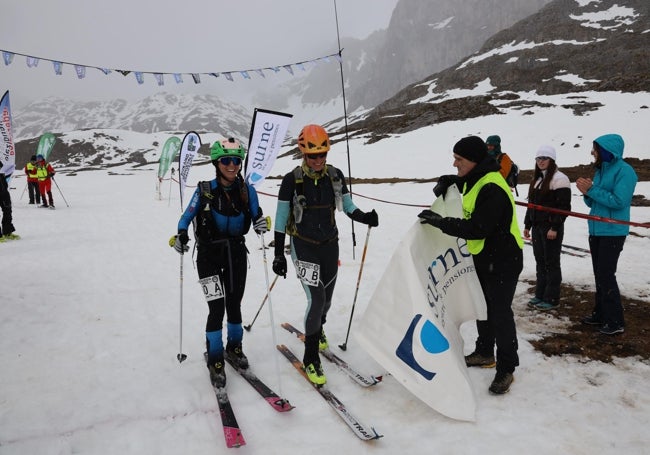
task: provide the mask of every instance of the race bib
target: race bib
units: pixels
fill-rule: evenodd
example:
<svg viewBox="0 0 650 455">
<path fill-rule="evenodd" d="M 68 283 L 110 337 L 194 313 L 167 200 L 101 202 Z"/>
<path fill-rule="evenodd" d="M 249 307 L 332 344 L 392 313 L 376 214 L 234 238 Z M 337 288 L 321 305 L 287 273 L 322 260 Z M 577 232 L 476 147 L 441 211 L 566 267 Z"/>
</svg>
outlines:
<svg viewBox="0 0 650 455">
<path fill-rule="evenodd" d="M 218 274 L 212 276 L 203 278 L 199 280 L 199 282 L 202 288 L 205 298 L 207 302 L 225 297 L 224 291 L 221 280 Z"/>
<path fill-rule="evenodd" d="M 301 281 L 303 283 L 309 286 L 318 286 L 320 279 L 320 265 L 318 264 L 312 263 L 296 260 L 295 265 L 298 277 Z"/>
</svg>

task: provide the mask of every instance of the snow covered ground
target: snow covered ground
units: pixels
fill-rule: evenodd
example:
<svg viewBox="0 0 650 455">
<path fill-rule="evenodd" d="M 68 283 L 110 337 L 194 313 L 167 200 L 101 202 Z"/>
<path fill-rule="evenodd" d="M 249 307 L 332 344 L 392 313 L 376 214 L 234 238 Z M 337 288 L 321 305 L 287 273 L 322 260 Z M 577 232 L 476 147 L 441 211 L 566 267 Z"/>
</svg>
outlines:
<svg viewBox="0 0 650 455">
<path fill-rule="evenodd" d="M 126 166 L 67 175 L 61 171 L 55 178 L 69 205 L 54 186 L 55 212 L 28 205 L 22 176 L 12 180 L 15 226 L 23 239 L 0 244 L 2 303 L 0 307 L 0 451 L 1 455 L 32 454 L 205 454 L 226 452 L 217 405 L 203 360 L 206 307 L 190 255 L 185 255 L 181 284 L 179 255 L 166 245 L 180 215 L 178 187 L 163 183 L 163 201 L 155 198 L 156 164 L 134 169 Z M 650 363 L 636 359 L 617 359 L 610 364 L 569 357 L 546 358 L 528 343 L 539 336 L 526 308 L 528 286 L 522 280 L 534 278 L 534 261 L 530 247 L 524 247 L 525 266 L 513 305 L 518 317 L 521 361 L 510 394 L 492 397 L 487 391 L 495 370 L 469 370 L 477 398 L 476 422 L 456 422 L 430 409 L 389 376 L 372 389 L 362 389 L 330 364 L 324 363 L 331 389 L 362 422 L 374 426 L 384 438 L 362 443 L 273 347 L 276 342 L 285 344 L 301 355 L 302 345 L 278 326 L 286 320 L 301 328 L 306 300 L 296 278 L 279 279 L 251 331 L 245 333 L 244 347 L 254 372 L 297 407 L 289 413 L 277 414 L 235 373 L 227 369 L 229 393 L 247 445 L 237 450 L 244 454 L 325 453 L 504 454 L 644 454 L 650 442 Z M 535 149 L 547 140 L 557 147 L 559 167 L 590 162 L 590 141 L 602 134 L 620 131 L 627 143 L 626 156 L 650 158 L 646 136 L 648 110 L 637 112 L 646 99 L 618 95 L 623 107 L 583 117 L 514 114 L 438 125 L 366 146 L 353 140 L 353 175 L 365 177 L 432 177 L 452 172 L 451 145 L 465 134 L 501 134 L 504 147 L 524 169 L 532 166 Z M 364 373 L 378 375 L 386 372 L 363 352 L 355 340 L 355 329 L 398 241 L 415 221 L 421 207 L 432 203 L 432 184 L 403 183 L 353 186 L 358 207 L 378 210 L 381 224 L 371 234 L 347 352 L 335 347 L 345 340 L 367 227 L 355 224 L 357 247 L 352 247 L 350 222 L 343 215 L 338 218 L 341 235 L 341 270 L 326 330 L 334 351 Z M 647 300 L 649 230 L 632 228 L 646 237 L 629 237 L 619 263 L 618 278 L 623 294 Z M 244 324 L 251 323 L 265 295 L 266 286 L 260 238 L 251 232 L 247 241 L 250 252 L 249 280 L 243 304 Z M 590 259 L 562 256 L 565 281 L 593 289 Z M 570 217 L 564 243 L 587 248 L 587 221 Z M 260 204 L 273 217 L 279 180 L 264 182 Z M 180 288 L 183 295 L 183 351 L 189 358 L 178 364 Z M 196 166 L 190 173 L 190 184 L 212 177 L 212 166 Z M 331 164 L 347 169 L 343 144 L 337 144 L 329 158 Z M 470 322 L 462 327 L 467 352 L 473 348 L 474 326 Z M 632 209 L 633 221 L 650 222 L 650 207 Z M 278 160 L 273 176 L 290 169 L 295 162 Z M 588 213 L 574 187 L 573 211 Z M 641 182 L 635 193 L 650 197 L 650 182 Z M 554 318 L 549 317 L 547 330 L 563 330 Z M 271 327 L 269 310 L 272 306 L 276 327 Z M 521 222 L 524 208 L 517 207 Z"/>
</svg>

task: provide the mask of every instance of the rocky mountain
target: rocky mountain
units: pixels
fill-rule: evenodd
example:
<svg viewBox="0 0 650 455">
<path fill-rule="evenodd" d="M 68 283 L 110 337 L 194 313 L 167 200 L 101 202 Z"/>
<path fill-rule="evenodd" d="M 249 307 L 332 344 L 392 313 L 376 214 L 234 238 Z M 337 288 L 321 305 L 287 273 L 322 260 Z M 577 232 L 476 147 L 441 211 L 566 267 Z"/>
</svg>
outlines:
<svg viewBox="0 0 650 455">
<path fill-rule="evenodd" d="M 593 91 L 650 92 L 650 3 L 646 0 L 601 0 L 597 2 L 580 2 L 573 0 L 554 0 L 539 11 L 491 37 L 477 52 L 441 72 L 435 73 L 407 87 L 376 107 L 360 120 L 351 123 L 347 130 L 353 134 L 367 134 L 373 142 L 387 134 L 411 131 L 431 124 L 500 113 L 501 109 L 519 109 L 523 111 L 540 106 L 550 106 L 551 97 L 542 102 L 530 98 L 531 92 L 538 96 L 574 93 L 575 102 L 564 106 L 576 115 L 599 108 L 598 104 L 589 102 L 587 93 Z"/>
<path fill-rule="evenodd" d="M 88 129 L 119 129 L 145 133 L 154 133 L 160 131 L 181 131 L 184 135 L 188 130 L 217 132 L 242 139 L 248 138 L 252 113 L 242 106 L 227 102 L 214 95 L 202 95 L 159 93 L 132 103 L 122 99 L 83 102 L 57 98 L 47 98 L 30 104 L 14 115 L 14 137 L 20 139 L 40 136 L 45 132 L 63 132 Z"/>
<path fill-rule="evenodd" d="M 343 73 L 345 81 L 348 110 L 353 111 L 361 107 L 372 108 L 410 84 L 452 65 L 479 49 L 489 37 L 537 11 L 550 0 L 400 0 L 397 4 L 387 29 L 375 33 L 363 40 L 342 39 Z M 280 106 L 290 98 L 290 94 L 299 94 L 301 103 L 313 105 L 330 103 L 341 96 L 340 73 L 337 67 L 324 71 L 315 71 L 305 78 L 287 84 L 272 94 L 267 94 L 265 98 Z"/>
</svg>

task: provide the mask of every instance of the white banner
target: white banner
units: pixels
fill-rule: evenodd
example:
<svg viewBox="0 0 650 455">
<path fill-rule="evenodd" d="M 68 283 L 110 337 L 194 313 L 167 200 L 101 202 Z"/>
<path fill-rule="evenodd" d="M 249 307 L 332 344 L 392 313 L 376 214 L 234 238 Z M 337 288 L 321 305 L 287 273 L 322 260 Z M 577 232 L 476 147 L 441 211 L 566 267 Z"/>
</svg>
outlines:
<svg viewBox="0 0 650 455">
<path fill-rule="evenodd" d="M 193 160 L 201 145 L 200 136 L 195 132 L 188 132 L 183 139 L 179 156 L 179 173 L 180 177 L 179 181 L 181 209 L 184 210 L 183 197 L 189 173 Z"/>
<path fill-rule="evenodd" d="M 7 90 L 0 100 L 0 161 L 3 165 L 0 169 L 0 173 L 5 174 L 7 181 L 9 181 L 15 169 L 15 151 L 12 133 L 12 117 L 10 105 L 9 91 Z"/>
<path fill-rule="evenodd" d="M 487 318 L 486 304 L 465 239 L 448 236 L 438 229 L 417 221 L 396 249 L 373 295 L 362 319 L 357 337 L 362 347 L 412 393 L 435 410 L 451 418 L 471 421 L 475 420 L 475 399 L 464 361 L 463 342 L 459 329 L 463 322 Z M 462 217 L 461 195 L 453 185 L 447 192 L 446 198 L 437 198 L 431 209 L 443 216 Z"/>
<path fill-rule="evenodd" d="M 246 174 L 245 178 L 248 183 L 256 187 L 268 176 L 285 138 L 292 115 L 284 113 L 270 111 L 256 108 L 254 114 L 249 141 L 249 147 L 246 159 Z"/>
</svg>

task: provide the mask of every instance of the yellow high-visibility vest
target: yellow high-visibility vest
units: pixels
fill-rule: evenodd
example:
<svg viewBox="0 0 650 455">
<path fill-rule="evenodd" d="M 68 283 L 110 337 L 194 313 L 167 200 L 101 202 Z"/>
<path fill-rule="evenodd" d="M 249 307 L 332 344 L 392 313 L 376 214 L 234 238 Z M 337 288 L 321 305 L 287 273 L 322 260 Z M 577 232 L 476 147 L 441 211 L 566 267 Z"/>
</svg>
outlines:
<svg viewBox="0 0 650 455">
<path fill-rule="evenodd" d="M 499 171 L 494 171 L 486 174 L 478 180 L 469 192 L 465 193 L 466 183 L 463 189 L 462 207 L 465 219 L 469 219 L 474 211 L 477 197 L 482 187 L 489 183 L 497 184 L 507 194 L 512 205 L 512 212 L 513 214 L 510 226 L 510 232 L 515 239 L 519 247 L 523 249 L 523 241 L 516 217 L 514 198 L 508 185 Z M 468 239 L 467 244 L 469 252 L 474 255 L 479 254 L 482 250 L 484 246 L 485 238 L 480 239 Z"/>
</svg>

